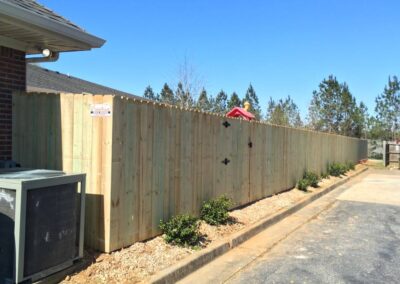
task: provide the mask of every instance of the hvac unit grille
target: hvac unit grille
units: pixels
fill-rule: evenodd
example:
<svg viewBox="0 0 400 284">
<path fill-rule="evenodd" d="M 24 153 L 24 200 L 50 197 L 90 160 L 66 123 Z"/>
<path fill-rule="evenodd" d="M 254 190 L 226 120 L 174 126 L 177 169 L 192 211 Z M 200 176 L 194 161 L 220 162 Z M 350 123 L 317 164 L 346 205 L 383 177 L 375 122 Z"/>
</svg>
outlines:
<svg viewBox="0 0 400 284">
<path fill-rule="evenodd" d="M 41 271 L 63 263 L 78 256 L 79 242 L 79 226 L 80 197 L 77 193 L 77 184 L 65 184 L 57 186 L 35 189 L 28 192 L 27 196 L 26 219 L 24 276 L 32 275 Z"/>
<path fill-rule="evenodd" d="M 5 283 L 4 279 L 13 279 L 13 275 L 15 259 L 15 245 L 14 235 L 15 205 L 15 191 L 0 188 L 0 283 Z"/>
</svg>

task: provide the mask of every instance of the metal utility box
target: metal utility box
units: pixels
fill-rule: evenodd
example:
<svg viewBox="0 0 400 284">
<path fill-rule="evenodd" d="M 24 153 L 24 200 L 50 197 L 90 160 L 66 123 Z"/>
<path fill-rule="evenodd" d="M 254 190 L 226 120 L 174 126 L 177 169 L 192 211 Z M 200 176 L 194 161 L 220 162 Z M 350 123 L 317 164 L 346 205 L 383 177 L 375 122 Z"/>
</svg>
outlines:
<svg viewBox="0 0 400 284">
<path fill-rule="evenodd" d="M 20 169 L 7 169 L 0 171 L 0 283 L 17 283 L 27 280 L 35 281 L 72 265 L 75 260 L 83 256 L 85 192 L 85 174 L 67 174 L 61 171 Z"/>
</svg>

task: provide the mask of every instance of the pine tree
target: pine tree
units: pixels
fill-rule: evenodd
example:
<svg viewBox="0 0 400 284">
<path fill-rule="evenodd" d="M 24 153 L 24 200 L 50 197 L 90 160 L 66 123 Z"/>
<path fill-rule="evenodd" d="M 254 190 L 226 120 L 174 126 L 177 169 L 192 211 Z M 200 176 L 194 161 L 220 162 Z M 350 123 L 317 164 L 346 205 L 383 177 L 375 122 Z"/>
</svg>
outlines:
<svg viewBox="0 0 400 284">
<path fill-rule="evenodd" d="M 279 125 L 297 127 L 302 127 L 303 125 L 300 115 L 299 109 L 290 96 L 289 96 L 283 100 L 281 99 L 276 103 L 271 97 L 268 103 L 266 118 L 266 121 L 270 123 Z"/>
<path fill-rule="evenodd" d="M 209 100 L 208 97 L 206 90 L 203 88 L 198 99 L 196 106 L 197 109 L 204 111 L 210 111 L 211 109 L 211 105 Z"/>
<path fill-rule="evenodd" d="M 305 125 L 304 124 L 301 118 L 300 113 L 297 113 L 296 115 L 292 126 L 296 128 L 301 128 Z"/>
<path fill-rule="evenodd" d="M 360 137 L 365 129 L 365 118 L 366 108 L 364 104 L 357 105 L 356 99 L 351 93 L 347 84 L 345 83 L 339 83 L 334 75 L 330 75 L 328 79 L 324 79 L 319 85 L 319 90 L 313 92 L 313 97 L 309 109 L 308 120 L 309 118 L 309 126 L 315 130 L 331 132 L 344 135 Z"/>
<path fill-rule="evenodd" d="M 341 101 L 342 97 L 340 84 L 334 76 L 330 75 L 328 79 L 324 79 L 319 85 L 319 90 L 313 92 L 313 97 L 309 109 L 309 121 L 310 127 L 315 130 L 339 133 L 339 126 L 341 122 L 342 116 Z"/>
<path fill-rule="evenodd" d="M 213 106 L 213 112 L 221 114 L 225 114 L 227 110 L 227 94 L 222 90 L 221 90 L 216 97 Z"/>
<path fill-rule="evenodd" d="M 179 82 L 177 86 L 177 89 L 175 91 L 175 95 L 177 102 L 178 105 L 182 107 L 184 107 L 183 104 L 184 104 L 184 100 L 185 92 L 184 92 L 182 83 Z"/>
<path fill-rule="evenodd" d="M 183 108 L 190 108 L 192 107 L 194 103 L 193 98 L 189 91 L 189 89 L 185 89 L 182 83 L 180 82 L 179 82 L 176 90 L 175 95 L 177 102 L 178 105 Z"/>
<path fill-rule="evenodd" d="M 366 134 L 367 128 L 368 110 L 366 106 L 363 102 L 360 102 L 359 106 L 355 108 L 352 116 L 353 118 L 353 124 L 351 136 L 362 138 L 361 137 L 367 138 L 367 132 Z"/>
<path fill-rule="evenodd" d="M 387 140 L 391 139 L 392 134 L 386 130 L 384 123 L 375 117 L 373 116 L 369 116 L 366 121 L 367 128 L 366 133 L 367 131 L 367 137 L 368 139 L 381 140 Z"/>
<path fill-rule="evenodd" d="M 172 90 L 168 85 L 169 84 L 165 83 L 162 90 L 161 90 L 159 98 L 160 101 L 165 103 L 173 105 L 176 104 L 176 99 L 174 94 Z"/>
<path fill-rule="evenodd" d="M 269 123 L 279 125 L 287 125 L 288 123 L 288 118 L 286 114 L 284 112 L 280 104 L 279 103 L 277 104 L 270 96 L 270 99 L 268 103 L 266 115 L 266 121 Z"/>
<path fill-rule="evenodd" d="M 355 123 L 356 124 L 355 120 L 358 119 L 357 115 L 358 109 L 357 111 L 357 106 L 356 99 L 352 96 L 346 83 L 341 84 L 341 94 L 340 103 L 338 107 L 339 113 L 337 114 L 337 118 L 339 122 L 339 130 L 340 131 L 336 132 L 346 136 L 353 136 L 355 132 Z"/>
<path fill-rule="evenodd" d="M 143 97 L 150 100 L 159 101 L 159 96 L 154 94 L 153 90 L 150 85 L 148 86 L 147 86 L 144 92 L 144 93 Z"/>
<path fill-rule="evenodd" d="M 229 110 L 230 110 L 234 108 L 235 107 L 240 107 L 241 105 L 241 101 L 239 97 L 236 92 L 233 92 L 227 104 L 228 111 Z"/>
<path fill-rule="evenodd" d="M 397 77 L 393 75 L 393 78 L 389 77 L 388 81 L 388 85 L 384 87 L 384 92 L 376 98 L 376 105 L 375 110 L 377 114 L 377 118 L 382 122 L 386 131 L 391 134 L 391 138 L 395 139 L 398 134 L 399 136 L 400 118 L 400 83 Z"/>
<path fill-rule="evenodd" d="M 253 84 L 250 84 L 248 89 L 243 100 L 243 104 L 246 100 L 247 101 L 251 104 L 250 109 L 249 111 L 254 114 L 257 120 L 261 120 L 262 116 L 261 109 L 259 105 L 259 100 L 257 95 L 252 85 Z"/>
</svg>

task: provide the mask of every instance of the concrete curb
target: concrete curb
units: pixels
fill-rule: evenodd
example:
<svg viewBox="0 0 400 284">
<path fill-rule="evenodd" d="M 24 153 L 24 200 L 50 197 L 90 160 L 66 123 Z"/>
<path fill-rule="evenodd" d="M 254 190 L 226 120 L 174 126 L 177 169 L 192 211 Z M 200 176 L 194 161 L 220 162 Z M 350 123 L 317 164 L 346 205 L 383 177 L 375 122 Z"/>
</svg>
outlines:
<svg viewBox="0 0 400 284">
<path fill-rule="evenodd" d="M 232 249 L 258 234 L 265 229 L 275 224 L 286 217 L 298 211 L 312 202 L 330 192 L 355 177 L 368 170 L 368 168 L 364 168 L 357 172 L 352 176 L 346 177 L 332 185 L 317 193 L 311 195 L 307 198 L 287 209 L 279 212 L 267 218 L 263 219 L 223 240 L 185 259 L 153 276 L 149 282 L 157 284 L 166 283 L 175 283 L 189 274 L 203 266 Z"/>
</svg>

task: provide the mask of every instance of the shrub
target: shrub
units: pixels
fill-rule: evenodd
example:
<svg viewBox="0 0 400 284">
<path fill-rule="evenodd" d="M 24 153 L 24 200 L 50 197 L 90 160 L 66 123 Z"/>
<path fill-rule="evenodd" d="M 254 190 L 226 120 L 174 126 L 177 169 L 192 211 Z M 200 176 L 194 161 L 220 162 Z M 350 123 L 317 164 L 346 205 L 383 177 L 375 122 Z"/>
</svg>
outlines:
<svg viewBox="0 0 400 284">
<path fill-rule="evenodd" d="M 308 180 L 310 186 L 314 187 L 314 188 L 318 187 L 318 183 L 320 180 L 317 174 L 313 172 L 309 171 L 306 171 L 303 176 L 303 180 L 304 179 Z"/>
<path fill-rule="evenodd" d="M 166 242 L 174 244 L 181 246 L 193 246 L 197 245 L 200 238 L 199 227 L 199 220 L 195 217 L 188 214 L 182 214 L 173 217 L 166 222 L 161 221 L 159 226 L 165 235 Z"/>
<path fill-rule="evenodd" d="M 327 173 L 322 173 L 321 176 L 321 178 L 326 179 L 330 178 L 329 177 L 329 174 Z"/>
<path fill-rule="evenodd" d="M 372 152 L 372 154 L 371 152 L 368 158 L 380 160 L 383 160 L 383 154 L 381 153 Z"/>
<path fill-rule="evenodd" d="M 200 214 L 201 219 L 211 225 L 216 225 L 225 224 L 228 220 L 229 216 L 228 211 L 232 203 L 231 199 L 225 196 L 222 196 L 217 198 L 203 203 Z"/>
<path fill-rule="evenodd" d="M 304 178 L 302 180 L 301 178 L 298 182 L 297 187 L 298 189 L 303 191 L 306 192 L 307 192 L 307 189 L 309 185 L 310 185 L 308 180 Z"/>
<path fill-rule="evenodd" d="M 329 164 L 329 174 L 333 176 L 338 177 L 341 175 L 345 174 L 348 170 L 347 166 L 343 164 L 334 162 L 336 163 Z"/>
<path fill-rule="evenodd" d="M 339 163 L 333 163 L 329 165 L 328 171 L 331 176 L 333 176 L 337 177 L 341 175 L 342 169 Z"/>
<path fill-rule="evenodd" d="M 355 163 L 351 162 L 346 162 L 347 168 L 349 170 L 355 170 Z"/>
</svg>

